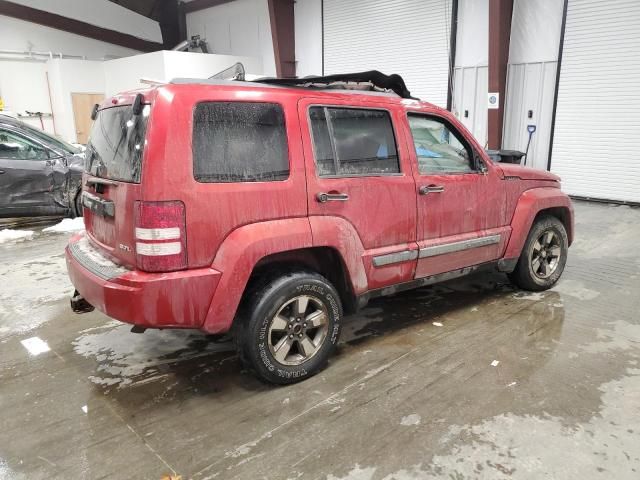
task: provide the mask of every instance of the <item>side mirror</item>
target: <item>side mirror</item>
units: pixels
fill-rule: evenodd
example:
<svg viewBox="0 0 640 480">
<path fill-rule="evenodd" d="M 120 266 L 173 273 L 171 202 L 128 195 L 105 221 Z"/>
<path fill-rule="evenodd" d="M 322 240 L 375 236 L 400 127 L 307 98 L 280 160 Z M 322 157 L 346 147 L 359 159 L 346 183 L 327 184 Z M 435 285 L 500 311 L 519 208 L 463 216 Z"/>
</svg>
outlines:
<svg viewBox="0 0 640 480">
<path fill-rule="evenodd" d="M 58 161 L 60 161 L 63 165 L 67 166 L 66 158 L 55 151 L 48 148 L 46 148 L 46 151 L 48 160 L 48 164 L 53 165 Z"/>
<path fill-rule="evenodd" d="M 488 173 L 488 169 L 484 162 L 482 161 L 481 157 L 478 153 L 474 153 L 474 162 L 478 171 L 483 174 L 487 174 Z"/>
</svg>

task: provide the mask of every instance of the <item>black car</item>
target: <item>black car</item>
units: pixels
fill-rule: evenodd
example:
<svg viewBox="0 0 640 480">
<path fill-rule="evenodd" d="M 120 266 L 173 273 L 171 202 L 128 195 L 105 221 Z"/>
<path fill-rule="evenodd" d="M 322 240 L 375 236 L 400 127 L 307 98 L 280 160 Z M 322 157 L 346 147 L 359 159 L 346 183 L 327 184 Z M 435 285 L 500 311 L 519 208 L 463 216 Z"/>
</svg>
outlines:
<svg viewBox="0 0 640 480">
<path fill-rule="evenodd" d="M 21 121 L 5 115 L 0 114 L 0 217 L 15 217 L 61 215 L 78 216 L 82 215 L 81 200 L 81 181 L 84 164 L 84 154 L 77 148 Z"/>
</svg>

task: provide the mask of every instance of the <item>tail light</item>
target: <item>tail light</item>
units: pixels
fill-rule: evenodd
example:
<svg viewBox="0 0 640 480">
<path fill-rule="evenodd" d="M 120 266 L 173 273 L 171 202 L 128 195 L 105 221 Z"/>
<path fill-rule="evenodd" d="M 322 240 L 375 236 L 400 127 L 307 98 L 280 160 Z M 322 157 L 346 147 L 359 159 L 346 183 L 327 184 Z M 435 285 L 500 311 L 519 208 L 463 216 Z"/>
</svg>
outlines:
<svg viewBox="0 0 640 480">
<path fill-rule="evenodd" d="M 164 272 L 180 270 L 187 268 L 185 205 L 180 201 L 145 202 L 140 201 L 136 202 L 135 215 L 136 263 L 140 270 L 151 272 Z"/>
</svg>

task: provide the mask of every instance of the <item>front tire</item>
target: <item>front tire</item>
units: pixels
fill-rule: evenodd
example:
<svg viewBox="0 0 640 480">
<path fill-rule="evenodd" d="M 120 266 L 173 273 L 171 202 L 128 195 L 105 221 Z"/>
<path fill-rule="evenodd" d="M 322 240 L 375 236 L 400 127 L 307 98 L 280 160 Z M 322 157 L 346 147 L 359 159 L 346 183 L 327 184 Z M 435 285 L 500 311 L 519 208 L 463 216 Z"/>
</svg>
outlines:
<svg viewBox="0 0 640 480">
<path fill-rule="evenodd" d="M 566 263 L 568 251 L 568 238 L 565 227 L 555 216 L 543 216 L 536 221 L 530 231 L 515 269 L 509 276 L 511 282 L 523 289 L 533 291 L 542 291 L 551 288 L 559 279 L 563 272 Z"/>
<path fill-rule="evenodd" d="M 289 384 L 298 382 L 317 374 L 326 364 L 338 342 L 341 328 L 342 308 L 339 296 L 334 287 L 322 276 L 314 272 L 296 271 L 268 278 L 249 290 L 240 310 L 239 327 L 236 331 L 236 340 L 241 360 L 249 368 L 263 381 L 276 384 Z"/>
</svg>

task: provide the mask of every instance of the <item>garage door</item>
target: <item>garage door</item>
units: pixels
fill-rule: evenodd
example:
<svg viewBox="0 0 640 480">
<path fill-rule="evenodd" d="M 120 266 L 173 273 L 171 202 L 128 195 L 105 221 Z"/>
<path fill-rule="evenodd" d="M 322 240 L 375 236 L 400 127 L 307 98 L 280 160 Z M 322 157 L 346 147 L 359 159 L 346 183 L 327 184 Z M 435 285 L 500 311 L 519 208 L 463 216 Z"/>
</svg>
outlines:
<svg viewBox="0 0 640 480">
<path fill-rule="evenodd" d="M 396 73 L 402 75 L 412 95 L 440 106 L 446 107 L 449 60 L 449 49 L 451 18 L 451 0 L 324 0 L 323 20 L 324 24 L 324 74 L 354 72 L 375 69 L 387 74 Z"/>
<path fill-rule="evenodd" d="M 592 198 L 634 202 L 640 202 L 640 54 L 640 2 L 629 0 L 614 0 L 604 2 L 600 0 L 569 0 L 559 87 L 551 169 L 562 177 L 565 190 L 570 194 Z"/>
</svg>

